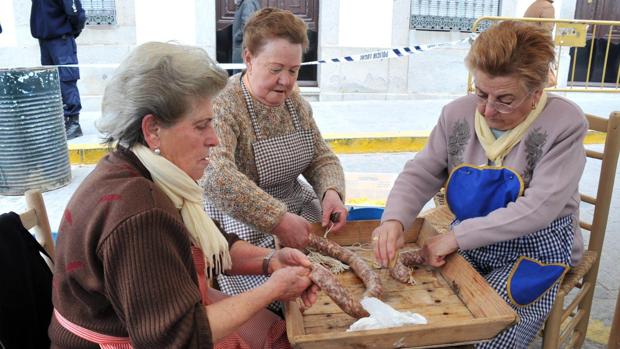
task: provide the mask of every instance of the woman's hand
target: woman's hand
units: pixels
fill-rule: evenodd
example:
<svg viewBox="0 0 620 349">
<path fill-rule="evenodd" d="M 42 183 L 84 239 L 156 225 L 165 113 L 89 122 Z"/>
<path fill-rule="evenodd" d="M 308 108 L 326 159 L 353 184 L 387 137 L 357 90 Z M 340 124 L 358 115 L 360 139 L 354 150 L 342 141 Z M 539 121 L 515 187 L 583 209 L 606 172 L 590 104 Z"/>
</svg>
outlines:
<svg viewBox="0 0 620 349">
<path fill-rule="evenodd" d="M 397 251 L 404 246 L 404 229 L 401 222 L 394 220 L 389 220 L 383 222 L 379 227 L 375 228 L 371 236 L 376 260 L 380 263 L 382 267 L 388 267 L 391 261 L 395 259 Z"/>
<path fill-rule="evenodd" d="M 322 226 L 327 227 L 330 223 L 330 216 L 334 213 L 339 213 L 339 217 L 337 222 L 334 222 L 334 225 L 331 231 L 337 231 L 343 227 L 346 223 L 346 219 L 348 212 L 341 199 L 339 195 L 336 191 L 332 189 L 328 189 L 325 193 L 322 202 L 322 208 L 323 212 L 322 221 Z"/>
<path fill-rule="evenodd" d="M 310 269 L 311 267 L 311 263 L 307 256 L 298 250 L 296 249 L 286 247 L 276 251 L 269 264 L 269 270 L 270 274 L 283 268 L 298 266 Z M 302 311 L 312 306 L 317 301 L 319 288 L 316 284 L 312 284 L 301 293 L 302 306 L 301 304 Z"/>
<path fill-rule="evenodd" d="M 306 290 L 313 284 L 309 277 L 310 273 L 310 269 L 305 267 L 298 267 L 286 267 L 276 270 L 267 281 L 273 288 L 274 295 L 276 300 L 284 301 L 293 300 L 303 295 Z"/>
<path fill-rule="evenodd" d="M 301 298 L 302 302 L 301 309 L 302 312 L 307 309 L 309 308 L 317 301 L 318 297 L 318 292 L 320 289 L 316 284 L 312 284 L 302 293 Z"/>
<path fill-rule="evenodd" d="M 429 239 L 425 244 L 422 250 L 422 256 L 424 257 L 426 264 L 435 267 L 439 267 L 445 264 L 445 257 L 458 249 L 458 244 L 453 232 L 448 232 L 450 233 L 440 234 Z"/>
<path fill-rule="evenodd" d="M 289 212 L 286 212 L 281 219 L 272 232 L 272 233 L 278 237 L 282 245 L 289 247 L 301 249 L 306 247 L 305 246 L 309 243 L 310 223 L 305 219 Z"/>
<path fill-rule="evenodd" d="M 282 268 L 290 266 L 299 266 L 309 268 L 311 267 L 311 263 L 307 256 L 298 250 L 296 249 L 286 247 L 276 251 L 269 263 L 268 269 L 270 274 Z"/>
</svg>

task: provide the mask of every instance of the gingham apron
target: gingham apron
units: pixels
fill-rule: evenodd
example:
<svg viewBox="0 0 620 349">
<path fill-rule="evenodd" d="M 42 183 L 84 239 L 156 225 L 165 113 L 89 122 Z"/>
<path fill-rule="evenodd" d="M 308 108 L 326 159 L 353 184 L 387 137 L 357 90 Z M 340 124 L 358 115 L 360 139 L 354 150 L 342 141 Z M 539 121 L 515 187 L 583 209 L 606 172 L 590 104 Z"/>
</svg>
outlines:
<svg viewBox="0 0 620 349">
<path fill-rule="evenodd" d="M 459 252 L 488 282 L 497 292 L 518 314 L 518 322 L 489 341 L 476 345 L 476 349 L 526 349 L 539 331 L 549 312 L 557 293 L 562 275 L 568 268 L 576 226 L 571 215 L 557 218 L 546 227 L 518 238 Z M 509 168 L 492 166 L 476 166 L 461 164 L 451 171 L 446 188 L 446 201 L 456 218 L 452 225 L 453 227 L 470 218 L 483 217 L 498 209 L 505 207 L 517 200 L 524 190 L 524 183 L 519 174 Z"/>
<path fill-rule="evenodd" d="M 262 135 L 252 98 L 242 80 L 243 73 L 240 78 L 240 82 L 247 108 L 257 140 L 252 144 L 259 179 L 257 185 L 267 193 L 286 204 L 288 212 L 297 214 L 311 222 L 319 222 L 321 218 L 321 208 L 319 200 L 311 186 L 299 178 L 302 173 L 310 164 L 314 157 L 314 144 L 312 131 L 301 128 L 299 117 L 289 97 L 284 101 L 291 117 L 296 132 L 285 135 L 271 138 L 266 138 Z M 257 246 L 269 248 L 275 248 L 274 236 L 267 232 L 262 232 L 233 218 L 216 208 L 206 199 L 206 210 L 213 219 L 218 220 L 225 232 L 237 234 L 241 238 Z M 261 275 L 235 276 L 218 275 L 217 281 L 221 291 L 230 295 L 238 294 L 259 286 L 266 281 L 267 277 Z M 274 310 L 279 310 L 280 305 L 275 303 L 269 306 Z"/>
<path fill-rule="evenodd" d="M 508 294 L 508 281 L 519 258 L 523 256 L 545 263 L 559 263 L 569 265 L 571 258 L 571 250 L 576 228 L 572 216 L 564 216 L 556 219 L 546 228 L 515 239 L 501 242 L 475 249 L 459 252 L 487 281 L 498 293 L 518 313 L 518 322 L 500 333 L 490 341 L 475 345 L 476 349 L 501 349 L 505 348 L 526 349 L 533 340 L 540 330 L 551 309 L 559 288 L 560 282 L 555 283 L 535 301 L 529 304 L 521 306 L 512 302 Z"/>
</svg>

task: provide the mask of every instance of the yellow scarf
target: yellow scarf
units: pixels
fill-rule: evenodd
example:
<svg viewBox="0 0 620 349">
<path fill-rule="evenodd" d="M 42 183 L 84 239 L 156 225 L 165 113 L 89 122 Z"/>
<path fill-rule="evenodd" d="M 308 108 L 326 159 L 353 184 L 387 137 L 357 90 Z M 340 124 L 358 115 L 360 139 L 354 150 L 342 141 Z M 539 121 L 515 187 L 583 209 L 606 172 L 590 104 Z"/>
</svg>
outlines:
<svg viewBox="0 0 620 349">
<path fill-rule="evenodd" d="M 521 123 L 512 129 L 507 131 L 497 139 L 488 125 L 485 119 L 476 108 L 475 115 L 475 130 L 477 137 L 481 144 L 488 158 L 497 166 L 501 166 L 505 157 L 512 149 L 515 145 L 519 143 L 531 125 L 537 118 L 545 107 L 547 99 L 547 95 L 543 90 L 540 100 L 536 106 Z"/>
<path fill-rule="evenodd" d="M 231 269 L 232 263 L 228 248 L 228 243 L 215 224 L 206 213 L 203 208 L 203 190 L 191 177 L 171 162 L 162 156 L 154 154 L 151 150 L 142 145 L 134 145 L 131 150 L 148 170 L 157 186 L 166 194 L 180 211 L 184 224 L 190 233 L 190 237 L 195 246 L 202 250 L 206 264 L 205 273 L 211 278 L 211 268 L 214 268 L 216 273 L 220 273 L 224 270 Z"/>
</svg>

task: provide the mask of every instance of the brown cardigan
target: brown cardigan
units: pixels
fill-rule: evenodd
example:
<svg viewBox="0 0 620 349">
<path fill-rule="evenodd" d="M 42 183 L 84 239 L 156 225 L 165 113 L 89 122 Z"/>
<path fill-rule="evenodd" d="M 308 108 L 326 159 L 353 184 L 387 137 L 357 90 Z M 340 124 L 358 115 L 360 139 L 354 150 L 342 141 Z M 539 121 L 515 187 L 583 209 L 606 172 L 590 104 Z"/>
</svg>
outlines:
<svg viewBox="0 0 620 349">
<path fill-rule="evenodd" d="M 212 348 L 212 339 L 205 309 L 201 303 L 196 274 L 191 255 L 189 235 L 178 211 L 170 200 L 153 182 L 148 171 L 131 152 L 119 148 L 102 159 L 73 195 L 66 209 L 60 226 L 53 284 L 53 302 L 56 309 L 67 319 L 81 326 L 103 334 L 130 338 L 134 348 Z M 53 318 L 48 332 L 54 348 L 99 348 L 95 344 L 82 340 L 61 327 Z M 226 236 L 230 246 L 238 239 L 235 235 Z"/>
</svg>

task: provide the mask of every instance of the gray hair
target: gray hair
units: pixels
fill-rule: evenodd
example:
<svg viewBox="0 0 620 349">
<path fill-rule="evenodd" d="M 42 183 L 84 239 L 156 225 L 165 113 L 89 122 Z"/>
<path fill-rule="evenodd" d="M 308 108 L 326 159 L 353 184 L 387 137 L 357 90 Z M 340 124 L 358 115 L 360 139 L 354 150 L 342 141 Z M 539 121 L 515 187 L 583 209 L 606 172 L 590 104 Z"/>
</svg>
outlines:
<svg viewBox="0 0 620 349">
<path fill-rule="evenodd" d="M 102 106 L 102 116 L 96 123 L 96 127 L 105 137 L 104 143 L 110 146 L 115 142 L 129 148 L 137 143 L 145 145 L 141 124 L 144 116 L 152 114 L 165 126 L 171 126 L 192 110 L 195 102 L 202 98 L 213 98 L 225 87 L 228 74 L 214 62 L 202 48 L 171 43 L 149 42 L 136 47 L 120 64 L 104 91 Z"/>
</svg>

